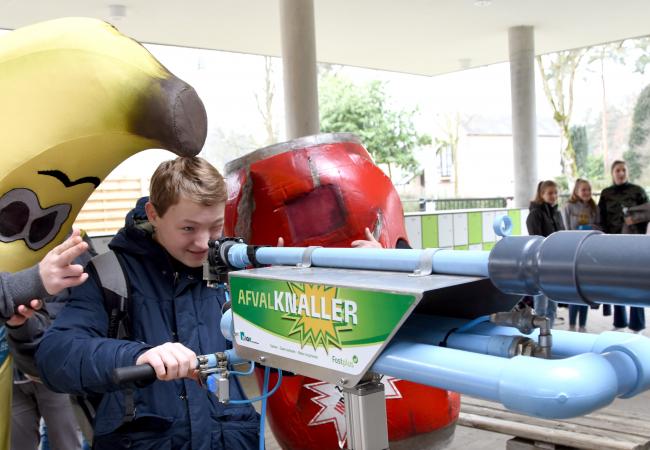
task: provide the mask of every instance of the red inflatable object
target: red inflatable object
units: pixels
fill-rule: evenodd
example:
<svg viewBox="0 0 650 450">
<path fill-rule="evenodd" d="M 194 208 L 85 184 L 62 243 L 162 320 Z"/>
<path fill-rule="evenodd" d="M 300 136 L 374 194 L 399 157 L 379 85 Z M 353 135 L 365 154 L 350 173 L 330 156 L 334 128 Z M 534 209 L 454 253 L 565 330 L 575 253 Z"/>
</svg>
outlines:
<svg viewBox="0 0 650 450">
<path fill-rule="evenodd" d="M 353 240 L 364 239 L 364 228 L 369 227 L 384 247 L 394 248 L 398 239 L 406 239 L 401 201 L 388 177 L 375 166 L 369 154 L 354 135 L 347 134 L 323 134 L 304 138 L 263 148 L 229 163 L 225 168 L 229 197 L 227 202 L 225 231 L 244 238 L 248 242 L 260 245 L 275 245 L 279 236 L 284 238 L 286 246 L 304 246 L 317 245 L 333 247 L 349 247 Z"/>
<path fill-rule="evenodd" d="M 398 240 L 406 240 L 401 201 L 390 180 L 372 161 L 371 157 L 355 136 L 350 134 L 325 134 L 302 138 L 260 149 L 226 165 L 228 192 L 226 211 L 225 235 L 242 236 L 248 243 L 260 245 L 276 245 L 278 237 L 283 237 L 287 246 L 308 246 L 349 247 L 353 240 L 364 239 L 364 230 L 367 226 L 384 247 L 395 247 Z M 343 397 L 337 386 L 302 376 L 284 377 L 281 388 L 268 400 L 268 419 L 277 440 L 284 449 L 297 450 L 343 449 L 347 435 Z M 384 376 L 390 448 L 419 448 L 414 439 L 421 436 L 428 447 L 440 439 L 447 439 L 451 433 L 439 434 L 437 430 L 451 430 L 458 417 L 460 402 L 458 394 Z M 278 375 L 272 374 L 270 386 L 275 384 Z M 258 382 L 262 383 L 262 372 L 257 370 Z"/>
</svg>

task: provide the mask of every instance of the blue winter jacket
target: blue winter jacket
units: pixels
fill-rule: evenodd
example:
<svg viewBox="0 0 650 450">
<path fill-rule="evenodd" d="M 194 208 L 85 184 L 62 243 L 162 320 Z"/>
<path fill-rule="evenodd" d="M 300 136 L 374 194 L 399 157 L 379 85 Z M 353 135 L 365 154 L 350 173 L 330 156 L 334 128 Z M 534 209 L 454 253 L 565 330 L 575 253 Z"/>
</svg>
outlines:
<svg viewBox="0 0 650 450">
<path fill-rule="evenodd" d="M 107 339 L 108 319 L 99 282 L 92 275 L 86 283 L 72 290 L 68 303 L 43 338 L 36 355 L 38 368 L 46 384 L 56 391 L 80 394 L 104 394 L 96 415 L 94 448 L 101 449 L 250 449 L 259 447 L 259 416 L 251 406 L 225 406 L 217 402 L 215 397 L 192 380 L 158 381 L 134 391 L 135 422 L 124 423 L 124 393 L 111 379 L 113 368 L 134 365 L 138 356 L 149 348 L 168 342 L 180 342 L 198 355 L 226 350 L 227 343 L 220 331 L 219 324 L 224 297 L 223 292 L 209 288 L 202 280 L 201 270 L 190 269 L 173 260 L 162 247 L 153 240 L 145 224 L 136 224 L 144 210 L 134 210 L 129 214 L 125 228 L 119 231 L 108 247 L 123 255 L 130 287 L 132 340 Z M 233 376 L 230 387 L 231 399 L 245 398 L 241 388 Z"/>
</svg>

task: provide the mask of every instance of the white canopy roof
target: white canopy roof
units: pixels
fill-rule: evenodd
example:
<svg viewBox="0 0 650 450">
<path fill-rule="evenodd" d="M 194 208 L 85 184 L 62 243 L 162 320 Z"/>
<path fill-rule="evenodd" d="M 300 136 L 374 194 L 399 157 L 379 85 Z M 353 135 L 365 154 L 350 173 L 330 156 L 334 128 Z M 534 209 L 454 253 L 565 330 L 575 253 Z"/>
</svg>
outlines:
<svg viewBox="0 0 650 450">
<path fill-rule="evenodd" d="M 508 28 L 521 25 L 535 26 L 537 54 L 591 45 L 650 34 L 650 0 L 492 0 L 488 6 L 477 6 L 475 0 L 314 0 L 316 21 L 317 59 L 324 62 L 426 75 L 434 75 L 508 60 Z M 122 3 L 126 8 L 126 16 L 114 22 L 120 30 L 142 42 L 194 47 L 277 56 L 281 54 L 279 8 L 277 0 L 5 0 L 0 3 L 0 28 L 15 28 L 38 21 L 67 16 L 89 16 L 107 19 L 109 15 L 109 3 Z"/>
</svg>

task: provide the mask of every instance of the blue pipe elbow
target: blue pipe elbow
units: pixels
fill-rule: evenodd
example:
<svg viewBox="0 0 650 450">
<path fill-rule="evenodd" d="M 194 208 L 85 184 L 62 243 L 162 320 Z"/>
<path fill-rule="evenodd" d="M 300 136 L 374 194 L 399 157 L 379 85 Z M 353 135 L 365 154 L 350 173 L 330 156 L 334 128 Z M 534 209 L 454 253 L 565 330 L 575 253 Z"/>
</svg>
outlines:
<svg viewBox="0 0 650 450">
<path fill-rule="evenodd" d="M 626 372 L 629 376 L 636 375 L 630 389 L 626 392 L 620 394 L 620 398 L 630 398 L 650 388 L 650 349 L 647 338 L 640 336 L 632 336 L 632 339 L 622 343 L 610 346 L 604 349 L 604 352 L 619 353 L 625 354 L 633 363 L 633 368 L 627 368 Z"/>
<path fill-rule="evenodd" d="M 631 392 L 635 386 L 634 363 L 626 353 L 614 349 L 605 355 L 588 353 L 567 358 L 553 360 L 519 356 L 509 359 L 472 353 L 413 342 L 401 341 L 390 345 L 376 361 L 372 368 L 375 372 L 400 378 L 414 382 L 500 402 L 508 409 L 537 417 L 559 419 L 583 415 L 608 405 L 623 392 Z M 622 367 L 621 374 L 617 371 L 617 367 Z"/>
<path fill-rule="evenodd" d="M 561 419 L 584 415 L 610 404 L 618 395 L 618 379 L 616 371 L 603 355 L 589 353 L 561 360 L 549 360 L 518 356 L 512 359 L 503 373 L 499 385 L 499 400 L 508 409 L 537 417 Z"/>
</svg>

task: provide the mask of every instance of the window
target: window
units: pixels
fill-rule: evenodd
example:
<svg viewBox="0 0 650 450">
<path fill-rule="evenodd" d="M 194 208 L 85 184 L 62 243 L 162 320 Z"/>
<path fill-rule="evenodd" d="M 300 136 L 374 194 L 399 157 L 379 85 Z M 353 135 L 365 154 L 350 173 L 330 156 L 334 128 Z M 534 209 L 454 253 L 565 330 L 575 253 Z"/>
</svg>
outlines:
<svg viewBox="0 0 650 450">
<path fill-rule="evenodd" d="M 450 178 L 452 174 L 453 166 L 452 150 L 451 146 L 446 146 L 439 151 L 437 155 L 438 171 L 441 178 Z"/>
</svg>

